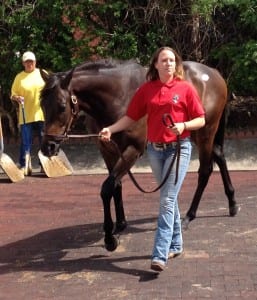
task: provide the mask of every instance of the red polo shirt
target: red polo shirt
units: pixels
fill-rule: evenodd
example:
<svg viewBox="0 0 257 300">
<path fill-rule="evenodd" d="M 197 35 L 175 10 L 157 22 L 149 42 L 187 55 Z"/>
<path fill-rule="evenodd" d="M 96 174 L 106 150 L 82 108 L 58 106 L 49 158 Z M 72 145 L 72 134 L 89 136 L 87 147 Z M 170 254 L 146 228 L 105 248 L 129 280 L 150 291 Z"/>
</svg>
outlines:
<svg viewBox="0 0 257 300">
<path fill-rule="evenodd" d="M 147 137 L 149 142 L 158 142 L 167 143 L 176 141 L 176 137 L 169 128 L 165 127 L 162 121 L 163 114 L 170 113 L 174 123 L 185 122 L 195 118 L 204 116 L 205 112 L 202 106 L 201 101 L 197 92 L 193 85 L 186 81 L 175 78 L 170 82 L 164 85 L 160 80 L 146 82 L 137 90 L 130 103 L 126 114 L 132 119 L 136 121 L 146 115 L 147 115 Z M 190 136 L 190 131 L 184 130 L 181 136 L 182 139 Z"/>
</svg>

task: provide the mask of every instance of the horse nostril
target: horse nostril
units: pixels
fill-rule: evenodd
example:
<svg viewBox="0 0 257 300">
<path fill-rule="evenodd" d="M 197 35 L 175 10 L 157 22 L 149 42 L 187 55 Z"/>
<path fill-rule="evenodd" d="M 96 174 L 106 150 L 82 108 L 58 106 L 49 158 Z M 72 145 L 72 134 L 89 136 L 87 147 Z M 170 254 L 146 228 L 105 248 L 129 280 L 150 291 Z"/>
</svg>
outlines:
<svg viewBox="0 0 257 300">
<path fill-rule="evenodd" d="M 51 155 L 57 155 L 59 151 L 59 143 L 53 142 L 49 142 L 48 145 L 48 151 L 51 157 Z"/>
<path fill-rule="evenodd" d="M 40 149 L 43 154 L 43 155 L 48 156 L 49 156 L 49 149 L 47 144 L 43 142 Z"/>
<path fill-rule="evenodd" d="M 55 151 L 55 144 L 51 143 L 49 145 L 49 152 L 52 153 Z"/>
</svg>

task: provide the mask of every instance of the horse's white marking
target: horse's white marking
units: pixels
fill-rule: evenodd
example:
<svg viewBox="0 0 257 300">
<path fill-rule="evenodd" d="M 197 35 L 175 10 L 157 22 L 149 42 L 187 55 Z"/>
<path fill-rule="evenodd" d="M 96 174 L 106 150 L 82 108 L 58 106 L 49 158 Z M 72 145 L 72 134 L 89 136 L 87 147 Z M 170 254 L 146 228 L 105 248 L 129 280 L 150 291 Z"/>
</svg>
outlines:
<svg viewBox="0 0 257 300">
<path fill-rule="evenodd" d="M 203 81 L 208 81 L 209 79 L 209 75 L 207 74 L 203 74 L 201 77 Z"/>
</svg>

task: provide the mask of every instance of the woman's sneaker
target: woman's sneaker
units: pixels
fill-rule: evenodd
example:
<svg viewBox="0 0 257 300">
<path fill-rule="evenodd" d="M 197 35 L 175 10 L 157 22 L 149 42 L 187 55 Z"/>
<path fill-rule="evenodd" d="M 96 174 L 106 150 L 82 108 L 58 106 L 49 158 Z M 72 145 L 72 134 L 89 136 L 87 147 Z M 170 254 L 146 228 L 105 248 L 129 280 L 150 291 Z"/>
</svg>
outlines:
<svg viewBox="0 0 257 300">
<path fill-rule="evenodd" d="M 165 266 L 165 265 L 158 261 L 152 261 L 151 264 L 151 269 L 155 271 L 160 272 L 164 270 Z"/>
<path fill-rule="evenodd" d="M 179 252 L 175 253 L 171 252 L 168 254 L 168 259 L 171 259 L 179 256 L 183 254 L 183 251 Z"/>
</svg>

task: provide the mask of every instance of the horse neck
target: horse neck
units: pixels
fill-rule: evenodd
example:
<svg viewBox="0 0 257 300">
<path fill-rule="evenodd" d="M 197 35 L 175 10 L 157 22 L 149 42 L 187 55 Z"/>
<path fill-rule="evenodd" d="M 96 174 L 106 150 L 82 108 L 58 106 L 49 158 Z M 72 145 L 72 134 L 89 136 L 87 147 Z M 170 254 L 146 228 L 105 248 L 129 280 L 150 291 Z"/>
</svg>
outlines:
<svg viewBox="0 0 257 300">
<path fill-rule="evenodd" d="M 119 83 L 111 78 L 100 78 L 97 76 L 89 76 L 81 78 L 78 82 L 73 80 L 73 91 L 74 95 L 78 98 L 80 110 L 82 110 L 93 118 L 94 118 L 99 126 L 104 126 L 109 124 L 117 120 L 125 111 L 126 102 L 122 95 L 122 91 Z"/>
</svg>

